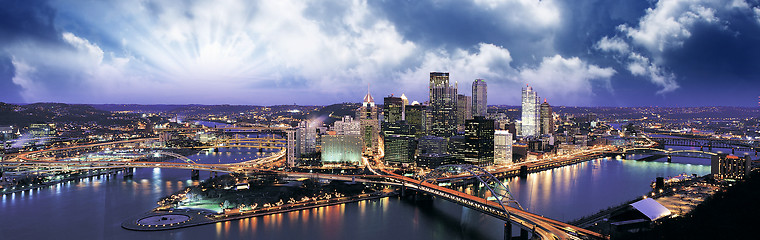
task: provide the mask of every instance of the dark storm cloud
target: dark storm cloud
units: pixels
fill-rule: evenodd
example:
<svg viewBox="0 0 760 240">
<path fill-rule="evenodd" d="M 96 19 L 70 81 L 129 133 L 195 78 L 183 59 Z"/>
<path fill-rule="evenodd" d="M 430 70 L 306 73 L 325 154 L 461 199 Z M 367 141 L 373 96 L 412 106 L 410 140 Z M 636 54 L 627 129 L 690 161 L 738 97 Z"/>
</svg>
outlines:
<svg viewBox="0 0 760 240">
<path fill-rule="evenodd" d="M 12 42 L 17 41 L 33 40 L 38 41 L 58 41 L 59 37 L 55 29 L 54 23 L 56 12 L 54 9 L 47 5 L 47 1 L 37 0 L 8 0 L 3 2 L 0 8 L 0 43 L 6 45 Z"/>
<path fill-rule="evenodd" d="M 629 93 L 638 93 L 642 92 L 653 93 L 658 89 L 654 86 L 641 84 L 640 80 L 636 80 L 626 71 L 624 66 L 607 56 L 600 54 L 593 49 L 594 44 L 603 36 L 616 32 L 616 28 L 621 24 L 633 24 L 643 15 L 646 9 L 650 6 L 648 2 L 644 1 L 616 0 L 581 0 L 577 1 L 561 1 L 563 18 L 562 26 L 557 33 L 557 39 L 554 43 L 555 48 L 561 55 L 580 56 L 592 63 L 607 67 L 618 69 L 617 74 L 608 84 L 601 82 L 592 82 L 594 95 L 590 96 L 597 105 L 608 106 L 627 106 L 638 103 L 630 100 Z"/>
<path fill-rule="evenodd" d="M 758 74 L 757 68 L 760 58 L 757 45 L 760 28 L 757 12 L 757 2 L 708 0 L 697 0 L 691 1 L 676 0 L 651 2 L 642 16 L 632 21 L 622 19 L 617 23 L 620 27 L 607 33 L 605 37 L 623 42 L 628 45 L 623 48 L 608 48 L 602 51 L 609 54 L 601 54 L 597 45 L 591 44 L 597 49 L 592 49 L 587 57 L 592 62 L 606 61 L 617 69 L 627 69 L 613 79 L 612 84 L 621 100 L 635 102 L 631 105 L 686 106 L 703 105 L 736 105 L 751 106 L 756 104 L 751 100 L 757 97 L 755 84 Z M 646 84 L 647 79 L 655 85 Z"/>
<path fill-rule="evenodd" d="M 28 42 L 35 42 L 45 44 L 59 44 L 60 38 L 54 26 L 54 22 L 56 11 L 48 5 L 46 1 L 36 0 L 10 0 L 3 2 L 0 8 L 0 97 L 0 101 L 20 103 L 24 101 L 21 95 L 21 87 L 13 83 L 13 78 L 17 72 L 12 61 L 13 56 L 8 53 L 7 48 L 11 46 Z"/>
<path fill-rule="evenodd" d="M 520 65 L 527 63 L 536 63 L 543 56 L 551 55 L 553 52 L 544 45 L 536 43 L 543 41 L 546 34 L 551 32 L 536 31 L 504 21 L 504 16 L 509 13 L 501 11 L 485 9 L 469 1 L 371 1 L 368 3 L 375 7 L 386 17 L 395 24 L 398 31 L 406 38 L 420 45 L 432 48 L 442 48 L 452 52 L 457 49 L 464 49 L 471 50 L 477 47 L 479 43 L 488 43 L 506 47 L 514 57 L 514 63 Z"/>
<path fill-rule="evenodd" d="M 685 77 L 692 78 L 699 77 L 708 78 L 712 77 L 716 78 L 733 79 L 739 82 L 745 82 L 749 79 L 757 79 L 760 75 L 760 28 L 757 20 L 739 16 L 726 16 L 730 18 L 728 28 L 713 25 L 703 24 L 698 25 L 691 31 L 693 35 L 689 40 L 685 41 L 682 49 L 666 52 L 665 57 L 667 62 L 675 72 Z M 708 82 L 716 82 L 712 80 Z"/>
<path fill-rule="evenodd" d="M 692 31 L 693 35 L 689 40 L 685 41 L 682 49 L 666 52 L 664 57 L 673 72 L 679 76 L 682 88 L 683 104 L 695 103 L 701 105 L 709 104 L 724 105 L 754 105 L 760 89 L 760 40 L 760 25 L 754 18 L 741 14 L 734 14 L 721 17 L 729 23 L 726 27 L 704 24 L 697 25 Z"/>
<path fill-rule="evenodd" d="M 594 59 L 599 55 L 591 53 L 590 48 L 603 36 L 616 32 L 616 28 L 622 24 L 631 24 L 636 23 L 650 5 L 645 1 L 615 0 L 583 0 L 573 1 L 561 1 L 563 18 L 562 26 L 559 30 L 557 39 L 554 43 L 558 52 L 565 55 L 585 56 Z"/>
<path fill-rule="evenodd" d="M 15 73 L 15 69 L 9 57 L 0 55 L 0 97 L 0 101 L 8 102 L 13 103 L 20 103 L 24 102 L 19 93 L 21 88 L 13 83 L 12 79 Z"/>
</svg>

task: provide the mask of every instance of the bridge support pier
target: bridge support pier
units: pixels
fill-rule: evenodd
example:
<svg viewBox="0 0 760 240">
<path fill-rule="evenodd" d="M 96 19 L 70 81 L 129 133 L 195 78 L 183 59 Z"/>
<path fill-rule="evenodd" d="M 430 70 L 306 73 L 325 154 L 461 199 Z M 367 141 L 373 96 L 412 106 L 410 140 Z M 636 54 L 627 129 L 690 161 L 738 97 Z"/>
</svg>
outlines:
<svg viewBox="0 0 760 240">
<path fill-rule="evenodd" d="M 199 170 L 191 170 L 191 180 L 199 180 Z"/>
<path fill-rule="evenodd" d="M 512 240 L 512 226 L 508 221 L 504 223 L 504 240 Z"/>
<path fill-rule="evenodd" d="M 673 156 L 669 155 L 667 157 L 667 162 L 670 163 L 672 162 L 672 157 Z"/>
<path fill-rule="evenodd" d="M 134 173 L 134 168 L 133 168 L 127 167 L 129 168 L 125 168 L 123 172 L 123 178 L 125 178 L 125 179 L 133 177 Z"/>
<path fill-rule="evenodd" d="M 527 166 L 524 166 L 524 165 L 520 167 L 519 172 L 520 177 L 527 177 L 528 173 L 528 171 Z"/>
<path fill-rule="evenodd" d="M 519 239 L 522 240 L 528 240 L 529 238 L 528 233 L 529 235 L 528 230 L 524 229 L 525 228 L 520 228 L 520 234 Z"/>
</svg>

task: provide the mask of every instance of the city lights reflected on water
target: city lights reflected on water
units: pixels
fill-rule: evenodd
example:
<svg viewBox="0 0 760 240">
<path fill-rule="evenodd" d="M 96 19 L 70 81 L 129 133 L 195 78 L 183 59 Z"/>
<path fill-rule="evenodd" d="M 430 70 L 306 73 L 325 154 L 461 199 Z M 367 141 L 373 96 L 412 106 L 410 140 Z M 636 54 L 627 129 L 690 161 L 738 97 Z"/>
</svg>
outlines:
<svg viewBox="0 0 760 240">
<path fill-rule="evenodd" d="M 481 217 L 474 212 L 465 214 L 467 210 L 458 205 L 437 199 L 429 203 L 408 202 L 395 198 L 385 198 L 261 217 L 225 222 L 170 231 L 149 233 L 157 239 L 173 239 L 182 234 L 196 238 L 208 239 L 221 238 L 282 239 L 323 239 L 350 238 L 373 239 L 402 238 L 431 238 L 431 231 L 437 237 L 448 239 L 498 239 L 502 237 L 501 228 L 503 222 L 493 221 L 489 216 Z M 26 223 L 45 219 L 41 224 L 49 225 L 51 232 L 70 232 L 72 238 L 87 239 L 99 239 L 106 230 L 115 239 L 144 239 L 145 233 L 120 229 L 121 221 L 154 208 L 157 200 L 198 182 L 189 180 L 190 170 L 166 169 L 137 169 L 132 181 L 123 179 L 121 175 L 113 175 L 96 180 L 84 179 L 80 182 L 61 183 L 44 190 L 39 190 L 26 193 L 3 195 L 0 208 L 6 217 L 17 219 L 25 219 L 25 223 L 7 222 L 0 230 L 11 239 L 49 239 L 57 236 L 31 230 Z M 709 166 L 699 165 L 709 162 L 702 158 L 688 164 L 607 159 L 598 159 L 540 173 L 530 174 L 524 178 L 511 178 L 503 182 L 510 187 L 512 195 L 522 204 L 535 213 L 560 220 L 571 220 L 623 202 L 645 193 L 649 190 L 649 183 L 659 176 L 673 176 L 683 173 L 695 173 L 702 175 L 709 172 Z M 192 155 L 191 158 L 210 163 L 242 161 L 271 154 L 245 150 L 240 152 Z M 60 212 L 53 213 L 36 209 L 31 206 L 61 206 Z M 485 195 L 490 193 L 481 188 L 468 187 L 460 190 Z M 72 221 L 67 216 L 86 212 L 88 217 Z M 475 234 L 463 231 L 463 224 L 475 228 Z M 118 208 L 95 207 L 91 206 L 104 206 L 105 202 Z M 101 226 L 84 228 L 80 225 Z M 478 215 L 467 219 L 462 216 Z M 29 214 L 35 215 L 30 220 Z"/>
<path fill-rule="evenodd" d="M 361 201 L 357 203 L 359 212 L 359 216 L 360 218 L 364 218 L 366 216 L 367 206 L 367 202 L 369 201 Z"/>
<path fill-rule="evenodd" d="M 702 175 L 709 174 L 711 167 L 703 165 L 655 162 L 646 162 L 630 160 L 607 159 L 597 159 L 573 165 L 542 172 L 530 174 L 526 177 L 517 177 L 504 180 L 503 184 L 508 185 L 511 193 L 525 209 L 559 220 L 569 221 L 584 216 L 591 209 L 599 210 L 625 202 L 651 190 L 650 184 L 657 176 L 674 176 L 684 173 Z"/>
</svg>

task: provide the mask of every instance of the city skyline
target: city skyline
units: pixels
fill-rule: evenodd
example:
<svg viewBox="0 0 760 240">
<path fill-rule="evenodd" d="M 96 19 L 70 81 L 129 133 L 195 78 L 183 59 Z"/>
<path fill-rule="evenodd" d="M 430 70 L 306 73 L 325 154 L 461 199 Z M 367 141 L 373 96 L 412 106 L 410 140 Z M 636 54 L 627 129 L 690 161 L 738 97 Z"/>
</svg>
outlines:
<svg viewBox="0 0 760 240">
<path fill-rule="evenodd" d="M 641 239 L 753 239 L 760 180 L 760 0 L 257 0 L 5 0 L 0 8 L 0 196 L 1 238 L 16 239 L 295 239 L 557 239 L 612 240 Z"/>
<path fill-rule="evenodd" d="M 284 1 L 253 3 L 242 1 L 165 3 L 161 2 L 10 1 L 0 12 L 0 102 L 18 103 L 51 102 L 104 104 L 113 103 L 158 104 L 321 105 L 355 101 L 369 83 L 375 96 L 405 93 L 409 100 L 424 102 L 428 97 L 429 72 L 449 72 L 451 82 L 460 82 L 459 92 L 471 93 L 470 82 L 482 78 L 489 83 L 489 105 L 520 105 L 520 88 L 528 83 L 556 106 L 734 106 L 755 107 L 758 103 L 757 80 L 760 76 L 760 47 L 755 44 L 760 37 L 760 8 L 757 1 L 690 0 L 641 2 L 607 1 L 546 1 L 366 2 L 362 1 L 326 3 Z"/>
</svg>

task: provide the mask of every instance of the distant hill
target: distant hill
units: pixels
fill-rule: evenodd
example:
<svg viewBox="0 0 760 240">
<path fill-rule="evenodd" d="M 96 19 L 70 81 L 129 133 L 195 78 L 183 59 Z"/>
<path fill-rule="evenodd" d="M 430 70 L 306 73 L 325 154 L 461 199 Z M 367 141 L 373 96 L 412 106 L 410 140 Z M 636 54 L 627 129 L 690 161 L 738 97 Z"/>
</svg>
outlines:
<svg viewBox="0 0 760 240">
<path fill-rule="evenodd" d="M 129 120 L 120 116 L 116 116 L 110 112 L 97 109 L 89 105 L 54 103 L 38 103 L 23 105 L 0 103 L 0 125 L 15 125 L 20 127 L 24 127 L 34 123 L 84 123 L 91 122 L 106 126 L 116 124 L 128 124 L 134 120 Z"/>
<path fill-rule="evenodd" d="M 166 105 L 160 104 L 152 105 L 130 104 L 88 104 L 95 108 L 100 110 L 113 112 L 114 111 L 130 111 L 138 113 L 151 113 L 168 112 L 175 109 L 188 106 L 190 105 Z"/>
<path fill-rule="evenodd" d="M 223 115 L 230 114 L 234 114 L 251 111 L 256 111 L 262 108 L 261 106 L 249 105 L 185 105 L 172 110 L 167 113 L 188 116 L 193 116 L 215 114 L 219 114 Z"/>
<path fill-rule="evenodd" d="M 354 119 L 356 114 L 356 109 L 362 105 L 358 103 L 340 103 L 326 106 L 318 110 L 311 112 L 307 118 L 312 119 L 318 118 L 322 119 L 325 124 L 329 125 L 345 116 L 350 116 Z"/>
</svg>

